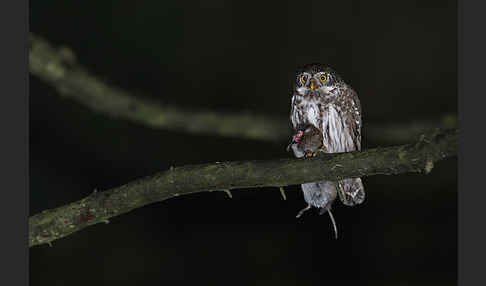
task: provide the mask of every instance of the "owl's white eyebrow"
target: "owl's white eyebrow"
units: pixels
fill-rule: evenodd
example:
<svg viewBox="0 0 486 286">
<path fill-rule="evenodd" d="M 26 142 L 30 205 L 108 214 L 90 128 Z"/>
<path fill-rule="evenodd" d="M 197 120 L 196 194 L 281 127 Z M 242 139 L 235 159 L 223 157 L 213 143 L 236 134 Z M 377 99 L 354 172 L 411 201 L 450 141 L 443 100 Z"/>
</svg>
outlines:
<svg viewBox="0 0 486 286">
<path fill-rule="evenodd" d="M 308 88 L 306 87 L 299 87 L 296 89 L 299 95 L 299 96 L 303 94 L 305 94 L 306 90 L 308 90 Z"/>
</svg>

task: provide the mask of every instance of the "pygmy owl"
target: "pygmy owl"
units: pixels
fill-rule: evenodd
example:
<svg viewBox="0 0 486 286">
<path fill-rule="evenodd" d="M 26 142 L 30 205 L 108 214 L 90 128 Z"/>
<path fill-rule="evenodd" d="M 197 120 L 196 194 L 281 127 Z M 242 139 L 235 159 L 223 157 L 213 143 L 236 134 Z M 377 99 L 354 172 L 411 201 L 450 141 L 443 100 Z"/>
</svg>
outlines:
<svg viewBox="0 0 486 286">
<path fill-rule="evenodd" d="M 322 140 L 322 146 L 312 143 L 313 148 L 308 149 L 312 155 L 319 151 L 330 153 L 347 152 L 361 150 L 361 108 L 359 99 L 356 92 L 348 85 L 342 79 L 334 70 L 329 67 L 319 64 L 308 64 L 298 71 L 295 87 L 291 101 L 291 111 L 290 118 L 295 131 L 294 140 L 298 137 L 300 132 L 305 132 L 301 126 L 313 126 L 307 131 L 317 133 L 306 140 Z M 360 178 L 349 178 L 337 182 L 325 181 L 302 184 L 304 198 L 308 205 L 300 214 L 313 206 L 319 208 L 323 211 L 328 210 L 335 198 L 337 193 L 344 204 L 351 206 L 362 203 L 365 198 L 364 188 Z M 308 156 L 305 150 L 299 147 L 299 142 L 292 142 L 291 146 L 296 157 Z"/>
</svg>

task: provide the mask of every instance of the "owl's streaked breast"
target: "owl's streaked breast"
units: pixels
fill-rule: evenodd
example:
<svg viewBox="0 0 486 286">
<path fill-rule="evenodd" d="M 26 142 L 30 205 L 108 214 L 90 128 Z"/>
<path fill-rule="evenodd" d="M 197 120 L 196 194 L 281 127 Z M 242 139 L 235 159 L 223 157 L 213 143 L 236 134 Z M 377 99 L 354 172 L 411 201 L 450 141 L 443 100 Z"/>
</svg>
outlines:
<svg viewBox="0 0 486 286">
<path fill-rule="evenodd" d="M 350 134 L 349 129 L 343 116 L 340 107 L 333 104 L 329 104 L 325 109 L 322 119 L 323 141 L 323 145 L 327 147 L 330 153 L 339 152 L 345 152 L 352 151 L 356 150 L 355 141 L 352 134 Z"/>
<path fill-rule="evenodd" d="M 301 125 L 301 124 L 310 123 L 317 127 L 320 125 L 321 118 L 322 114 L 322 102 L 314 98 L 310 98 L 310 99 L 300 95 L 294 95 L 292 99 L 292 112 L 291 119 L 294 129 Z"/>
<path fill-rule="evenodd" d="M 294 129 L 301 125 L 310 123 L 320 129 L 323 135 L 323 144 L 330 153 L 339 152 L 344 152 L 353 151 L 361 147 L 357 147 L 354 138 L 354 134 L 351 134 L 346 122 L 346 118 L 339 104 L 339 99 L 332 96 L 318 98 L 314 97 L 310 98 L 302 96 L 297 94 L 293 96 L 292 103 L 293 103 L 292 110 L 291 119 Z"/>
</svg>

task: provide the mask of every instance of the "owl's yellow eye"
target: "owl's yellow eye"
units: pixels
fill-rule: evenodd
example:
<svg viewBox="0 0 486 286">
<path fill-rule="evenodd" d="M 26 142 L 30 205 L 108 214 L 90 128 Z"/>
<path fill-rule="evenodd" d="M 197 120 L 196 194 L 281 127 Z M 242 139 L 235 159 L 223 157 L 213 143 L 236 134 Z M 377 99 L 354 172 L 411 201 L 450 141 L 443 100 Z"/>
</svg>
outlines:
<svg viewBox="0 0 486 286">
<path fill-rule="evenodd" d="M 300 78 L 301 83 L 304 84 L 306 83 L 307 77 L 306 75 L 302 75 Z"/>
<path fill-rule="evenodd" d="M 320 78 L 321 82 L 325 82 L 327 80 L 327 76 L 323 74 L 320 76 Z"/>
</svg>

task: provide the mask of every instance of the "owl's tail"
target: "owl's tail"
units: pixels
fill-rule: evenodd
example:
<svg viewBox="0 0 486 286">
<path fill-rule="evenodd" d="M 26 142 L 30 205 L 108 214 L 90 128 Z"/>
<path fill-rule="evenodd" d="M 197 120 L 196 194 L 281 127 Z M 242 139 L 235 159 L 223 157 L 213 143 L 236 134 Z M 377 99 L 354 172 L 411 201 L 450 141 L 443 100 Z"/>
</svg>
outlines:
<svg viewBox="0 0 486 286">
<path fill-rule="evenodd" d="M 365 193 L 363 184 L 360 178 L 353 178 L 351 179 L 346 179 L 342 180 L 337 183 L 338 187 L 338 193 L 341 200 L 344 204 L 350 206 L 354 206 L 362 203 L 365 199 Z"/>
</svg>

